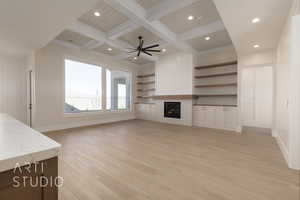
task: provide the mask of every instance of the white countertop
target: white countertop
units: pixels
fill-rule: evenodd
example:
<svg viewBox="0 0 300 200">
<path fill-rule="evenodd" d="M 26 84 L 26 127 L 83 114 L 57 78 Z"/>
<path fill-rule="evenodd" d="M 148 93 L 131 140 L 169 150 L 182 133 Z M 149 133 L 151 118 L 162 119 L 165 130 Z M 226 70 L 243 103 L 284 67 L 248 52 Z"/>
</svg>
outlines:
<svg viewBox="0 0 300 200">
<path fill-rule="evenodd" d="M 58 156 L 61 145 L 51 139 L 32 129 L 26 125 L 15 119 L 6 114 L 0 114 L 0 172 L 6 171 L 14 168 L 17 163 L 22 166 L 29 162 L 35 162 L 44 160 Z"/>
</svg>

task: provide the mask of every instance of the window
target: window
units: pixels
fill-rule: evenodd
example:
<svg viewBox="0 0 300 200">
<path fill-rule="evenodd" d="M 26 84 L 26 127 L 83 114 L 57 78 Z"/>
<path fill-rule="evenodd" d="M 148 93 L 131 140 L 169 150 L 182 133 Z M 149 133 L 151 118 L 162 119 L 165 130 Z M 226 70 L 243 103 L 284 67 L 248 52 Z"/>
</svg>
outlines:
<svg viewBox="0 0 300 200">
<path fill-rule="evenodd" d="M 131 77 L 130 73 L 121 71 L 112 71 L 106 70 L 106 83 L 107 88 L 106 90 L 107 98 L 106 103 L 107 109 L 116 110 L 130 109 L 130 90 L 131 82 L 130 84 Z"/>
<path fill-rule="evenodd" d="M 65 113 L 77 113 L 95 111 L 99 111 L 104 109 L 109 110 L 125 110 L 130 109 L 131 85 L 131 74 L 127 72 L 119 71 L 113 71 L 94 65 L 79 62 L 70 60 L 65 60 L 65 96 L 64 109 Z M 102 102 L 102 99 L 106 101 Z"/>
<path fill-rule="evenodd" d="M 65 113 L 75 113 L 85 111 L 96 111 L 102 109 L 102 74 L 101 76 L 102 71 L 101 67 L 93 65 L 83 63 L 69 60 L 65 60 Z"/>
</svg>

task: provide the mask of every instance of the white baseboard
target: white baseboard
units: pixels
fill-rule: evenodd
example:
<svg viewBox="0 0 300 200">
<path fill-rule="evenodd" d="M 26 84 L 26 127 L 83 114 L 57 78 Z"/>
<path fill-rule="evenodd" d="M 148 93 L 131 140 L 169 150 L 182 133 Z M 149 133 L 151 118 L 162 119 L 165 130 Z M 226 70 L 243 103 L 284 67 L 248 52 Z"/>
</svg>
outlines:
<svg viewBox="0 0 300 200">
<path fill-rule="evenodd" d="M 285 159 L 289 167 L 290 167 L 289 156 L 289 152 L 287 147 L 282 140 L 279 134 L 278 133 L 276 138 L 275 138 L 280 149 L 283 155 L 283 156 Z"/>
<path fill-rule="evenodd" d="M 272 130 L 272 137 L 276 137 L 274 138 L 278 137 L 278 135 L 277 130 L 273 129 Z"/>
<path fill-rule="evenodd" d="M 104 119 L 98 120 L 94 120 L 78 122 L 65 124 L 61 124 L 44 127 L 34 127 L 34 129 L 40 132 L 47 132 L 61 130 L 73 128 L 75 128 L 87 126 L 97 125 L 115 122 L 131 120 L 135 119 L 135 117 L 133 116 L 125 116 L 127 117 L 123 117 L 108 119 L 102 120 Z"/>
</svg>

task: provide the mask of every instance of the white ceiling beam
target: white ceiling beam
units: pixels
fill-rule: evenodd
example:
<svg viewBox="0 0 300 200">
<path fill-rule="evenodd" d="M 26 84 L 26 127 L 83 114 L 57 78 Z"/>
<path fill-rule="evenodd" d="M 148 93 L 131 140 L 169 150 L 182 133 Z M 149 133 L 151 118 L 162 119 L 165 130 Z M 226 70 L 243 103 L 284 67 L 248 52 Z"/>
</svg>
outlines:
<svg viewBox="0 0 300 200">
<path fill-rule="evenodd" d="M 212 49 L 201 51 L 197 54 L 200 55 L 212 53 L 218 52 L 229 48 L 233 48 L 234 50 L 234 46 L 232 45 L 228 45 L 220 47 L 219 47 Z"/>
<path fill-rule="evenodd" d="M 140 27 L 140 26 L 130 20 L 127 20 L 129 21 L 122 23 L 124 24 L 121 24 L 114 28 L 110 31 L 107 34 L 109 39 L 114 40 L 122 36 L 123 35 L 124 35 L 133 31 Z"/>
<path fill-rule="evenodd" d="M 206 36 L 213 33 L 220 31 L 225 30 L 225 27 L 222 21 L 220 20 L 215 22 L 214 22 L 207 25 L 201 26 L 197 28 L 191 30 L 181 34 L 178 37 L 179 39 L 184 41 L 187 40 L 193 39 L 193 38 Z"/>
<path fill-rule="evenodd" d="M 137 3 L 133 0 L 104 0 L 105 2 L 116 9 L 120 12 L 127 16 L 130 19 L 136 23 L 142 26 L 162 39 L 170 43 L 176 47 L 181 50 L 186 51 L 193 53 L 197 53 L 198 52 L 189 45 L 183 41 L 181 41 L 177 39 L 177 35 L 170 30 L 163 24 L 159 21 L 149 21 L 146 17 L 146 11 Z"/>
<path fill-rule="evenodd" d="M 73 23 L 68 29 L 72 31 L 76 32 L 89 37 L 93 39 L 98 41 L 99 43 L 104 42 L 102 43 L 106 43 L 111 46 L 125 52 L 128 51 L 128 48 L 136 48 L 124 41 L 120 40 L 110 40 L 105 33 L 99 30 L 81 22 L 77 21 L 78 22 Z M 158 58 L 155 56 L 150 56 L 142 54 L 141 56 L 146 59 L 152 61 L 156 61 Z"/>
<path fill-rule="evenodd" d="M 61 40 L 56 39 L 52 41 L 55 45 L 56 44 L 69 48 L 78 49 L 82 48 L 81 47 L 74 44 L 70 42 L 63 41 Z"/>
<path fill-rule="evenodd" d="M 159 19 L 171 13 L 188 6 L 200 0 L 167 0 L 147 10 L 147 19 L 150 21 L 154 21 Z"/>
<path fill-rule="evenodd" d="M 81 47 L 84 49 L 91 50 L 96 48 L 104 44 L 103 40 L 102 42 L 101 42 L 93 40 L 90 41 L 86 43 L 86 44 Z"/>
</svg>

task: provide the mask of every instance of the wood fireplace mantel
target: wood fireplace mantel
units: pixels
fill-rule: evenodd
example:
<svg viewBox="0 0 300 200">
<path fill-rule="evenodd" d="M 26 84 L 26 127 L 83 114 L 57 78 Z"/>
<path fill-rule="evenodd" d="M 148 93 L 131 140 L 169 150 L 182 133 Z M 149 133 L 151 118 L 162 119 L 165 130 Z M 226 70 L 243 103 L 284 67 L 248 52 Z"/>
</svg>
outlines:
<svg viewBox="0 0 300 200">
<path fill-rule="evenodd" d="M 153 96 L 153 99 L 164 100 L 183 100 L 196 99 L 199 97 L 196 95 L 157 95 Z"/>
</svg>

